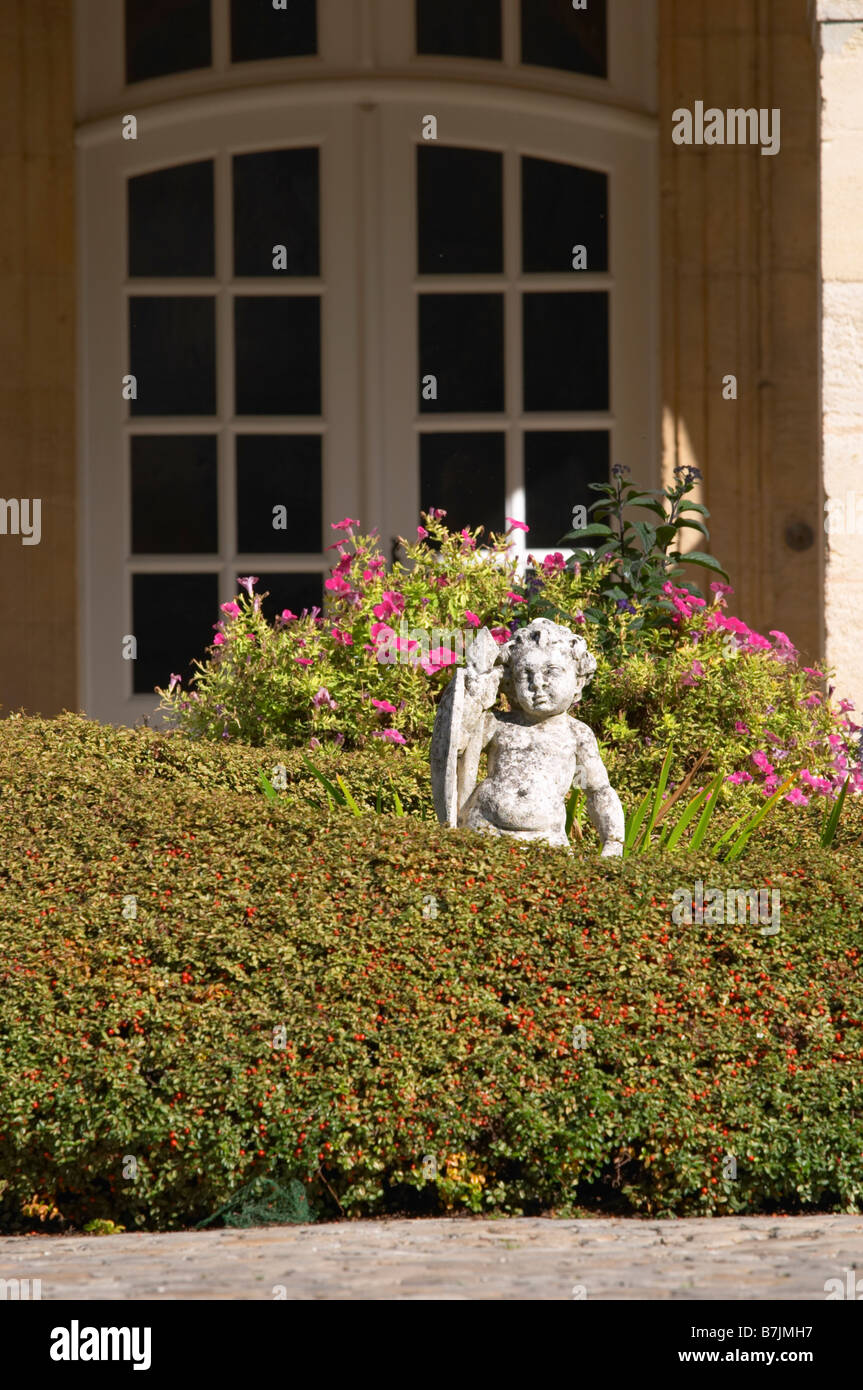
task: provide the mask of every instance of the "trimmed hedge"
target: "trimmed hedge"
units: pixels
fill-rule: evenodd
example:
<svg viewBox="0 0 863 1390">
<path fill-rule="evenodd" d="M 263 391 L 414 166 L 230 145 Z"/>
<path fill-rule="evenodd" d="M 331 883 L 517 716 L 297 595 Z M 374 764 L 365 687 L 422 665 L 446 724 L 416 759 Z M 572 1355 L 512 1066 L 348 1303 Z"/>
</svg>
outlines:
<svg viewBox="0 0 863 1390">
<path fill-rule="evenodd" d="M 833 851 L 818 847 L 815 817 L 790 807 L 738 865 L 726 867 L 687 856 L 601 861 L 588 843 L 576 855 L 443 829 L 419 815 L 431 805 L 425 766 L 398 749 L 333 758 L 354 793 L 369 801 L 390 776 L 413 816 L 329 814 L 303 802 L 316 786 L 297 753 L 221 747 L 148 731 L 114 730 L 68 714 L 54 721 L 13 717 L 0 721 L 0 1072 L 0 1220 L 5 1231 L 107 1220 L 132 1228 L 171 1229 L 201 1221 L 256 1175 L 300 1179 L 320 1213 L 609 1211 L 661 1215 L 818 1209 L 859 1210 L 863 1201 L 862 810 L 849 804 Z M 712 886 L 781 889 L 781 931 L 766 937 L 757 925 L 674 924 L 671 894 L 700 880 Z M 290 789 L 278 806 L 267 803 L 256 780 L 278 760 L 288 768 Z"/>
</svg>

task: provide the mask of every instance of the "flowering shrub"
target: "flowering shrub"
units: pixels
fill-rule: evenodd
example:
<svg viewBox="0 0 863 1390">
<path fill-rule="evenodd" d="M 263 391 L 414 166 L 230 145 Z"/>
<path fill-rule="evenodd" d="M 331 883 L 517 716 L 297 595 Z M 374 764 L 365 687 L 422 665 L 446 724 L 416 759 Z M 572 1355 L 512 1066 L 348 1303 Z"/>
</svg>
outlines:
<svg viewBox="0 0 863 1390">
<path fill-rule="evenodd" d="M 811 798 L 835 798 L 847 777 L 852 792 L 863 789 L 851 704 L 834 700 L 824 672 L 801 666 L 789 637 L 776 630 L 766 638 L 726 611 L 731 585 L 714 579 L 705 598 L 652 568 L 640 591 L 618 600 L 610 555 L 569 564 L 557 553 L 520 575 L 508 535 L 481 543 L 481 531 L 448 532 L 441 512 L 431 512 L 412 544 L 404 543 L 404 561 L 388 568 L 375 537 L 358 534 L 350 517 L 334 525 L 338 558 L 326 583 L 326 612 L 282 613 L 273 626 L 264 619 L 251 575 L 235 601 L 225 604 L 211 653 L 186 692 L 177 676 L 163 695 L 163 705 L 183 733 L 227 741 L 317 748 L 410 747 L 426 756 L 438 696 L 475 631 L 485 624 L 501 643 L 520 625 L 546 615 L 582 628 L 599 664 L 578 712 L 597 732 L 606 764 L 628 807 L 656 780 L 666 749 L 674 743 L 671 791 L 701 757 L 703 779 L 722 771 L 744 804 L 770 795 L 793 770 L 801 775 L 787 799 L 803 807 Z M 682 479 L 669 505 L 679 505 L 689 481 Z"/>
<path fill-rule="evenodd" d="M 321 1214 L 584 1211 L 669 1215 L 863 1208 L 863 999 L 860 928 L 863 911 L 863 804 L 850 802 L 830 853 L 807 827 L 812 812 L 783 805 L 771 835 L 785 827 L 786 842 L 760 840 L 743 866 L 710 865 L 712 887 L 781 890 L 781 930 L 674 918 L 675 891 L 708 877 L 695 856 L 613 861 L 451 832 L 413 818 L 322 816 L 296 802 L 270 806 L 257 785 L 274 752 L 107 727 L 68 714 L 57 720 L 0 720 L 0 915 L 4 948 L 0 997 L 0 1229 L 53 1231 L 110 1222 L 132 1229 L 173 1229 L 205 1220 L 255 1178 L 300 1182 Z M 375 748 L 341 755 L 354 788 L 362 763 L 387 757 Z"/>
</svg>

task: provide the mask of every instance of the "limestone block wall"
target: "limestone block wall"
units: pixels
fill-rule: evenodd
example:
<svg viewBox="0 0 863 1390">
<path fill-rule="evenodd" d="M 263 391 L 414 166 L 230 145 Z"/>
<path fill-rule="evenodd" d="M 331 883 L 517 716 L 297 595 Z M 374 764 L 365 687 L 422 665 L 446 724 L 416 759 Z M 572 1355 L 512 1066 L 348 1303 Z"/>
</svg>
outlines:
<svg viewBox="0 0 863 1390">
<path fill-rule="evenodd" d="M 821 399 L 823 442 L 823 480 L 830 529 L 826 539 L 825 604 L 826 658 L 838 671 L 841 690 L 863 709 L 863 0 L 821 0 L 813 7 L 821 86 L 820 159 L 822 336 L 821 351 Z"/>
<path fill-rule="evenodd" d="M 0 6 L 0 499 L 41 500 L 41 539 L 38 545 L 23 545 L 21 535 L 0 535 L 0 717 L 19 706 L 49 714 L 77 705 L 75 482 L 75 265 L 73 4 L 68 0 L 4 0 Z"/>
<path fill-rule="evenodd" d="M 677 463 L 693 463 L 704 473 L 703 498 L 711 510 L 712 548 L 728 567 L 735 587 L 734 610 L 759 630 L 782 629 L 813 659 L 822 651 L 823 532 L 819 464 L 818 353 L 817 68 L 805 0 L 660 0 L 659 52 L 661 156 L 663 467 L 667 477 Z M 697 100 L 706 107 L 780 109 L 780 149 L 775 155 L 762 155 L 759 145 L 675 144 L 672 139 L 673 111 L 694 108 Z M 722 379 L 731 373 L 737 377 L 737 400 L 723 400 Z"/>
</svg>

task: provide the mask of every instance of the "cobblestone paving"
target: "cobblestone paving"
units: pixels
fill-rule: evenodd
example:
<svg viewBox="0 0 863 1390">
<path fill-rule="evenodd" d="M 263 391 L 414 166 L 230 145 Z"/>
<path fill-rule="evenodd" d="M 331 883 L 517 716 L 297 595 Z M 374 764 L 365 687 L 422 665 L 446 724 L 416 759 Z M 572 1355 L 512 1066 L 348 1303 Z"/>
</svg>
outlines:
<svg viewBox="0 0 863 1390">
<path fill-rule="evenodd" d="M 168 1234 L 129 1234 L 105 1237 L 40 1236 L 0 1238 L 0 1279 L 42 1279 L 42 1299 L 378 1299 L 433 1300 L 520 1299 L 763 1300 L 825 1299 L 825 1280 L 839 1277 L 846 1286 L 849 1267 L 863 1271 L 863 1216 L 806 1217 L 696 1219 L 680 1221 L 508 1219 L 395 1220 Z"/>
</svg>

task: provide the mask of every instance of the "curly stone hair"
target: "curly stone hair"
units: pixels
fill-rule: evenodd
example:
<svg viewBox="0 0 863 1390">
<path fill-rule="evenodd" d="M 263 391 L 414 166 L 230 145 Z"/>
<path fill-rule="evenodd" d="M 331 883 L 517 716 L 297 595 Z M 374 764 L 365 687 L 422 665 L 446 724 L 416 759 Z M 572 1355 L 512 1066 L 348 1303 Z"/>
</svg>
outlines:
<svg viewBox="0 0 863 1390">
<path fill-rule="evenodd" d="M 566 660 L 574 663 L 578 675 L 587 685 L 597 668 L 596 660 L 588 649 L 585 639 L 568 628 L 544 618 L 538 618 L 516 632 L 511 640 L 501 647 L 497 660 L 503 669 L 501 688 L 506 695 L 510 693 L 511 668 L 518 659 L 519 654 L 536 647 L 541 649 L 554 648 L 559 649 Z"/>
</svg>

